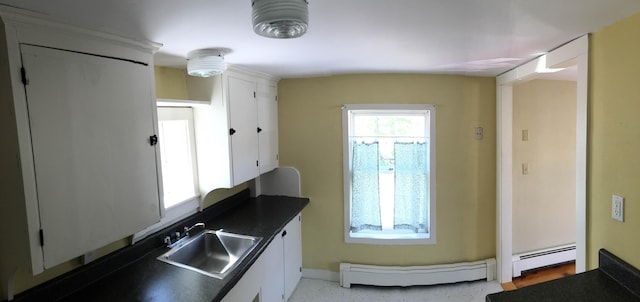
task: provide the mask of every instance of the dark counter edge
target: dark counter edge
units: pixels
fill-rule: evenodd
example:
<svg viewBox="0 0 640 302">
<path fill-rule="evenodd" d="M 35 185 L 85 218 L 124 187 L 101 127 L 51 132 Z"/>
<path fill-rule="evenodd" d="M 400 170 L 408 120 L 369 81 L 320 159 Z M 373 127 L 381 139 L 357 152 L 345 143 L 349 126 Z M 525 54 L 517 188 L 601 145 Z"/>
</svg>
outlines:
<svg viewBox="0 0 640 302">
<path fill-rule="evenodd" d="M 599 270 L 600 270 L 615 281 L 628 290 L 634 295 L 640 297 L 640 271 L 634 267 L 605 249 L 599 249 Z"/>
<path fill-rule="evenodd" d="M 634 296 L 640 299 L 640 270 L 639 270 L 615 255 L 605 249 L 600 249 L 598 255 L 598 268 L 581 274 L 590 274 L 599 272 L 630 292 Z M 529 289 L 536 287 L 541 291 L 553 283 L 561 280 L 554 280 L 543 283 L 530 286 Z M 492 302 L 492 297 L 500 295 L 500 293 L 496 293 L 487 295 L 486 300 L 488 302 Z M 567 278 L 578 277 L 580 274 L 574 276 L 564 277 Z"/>
<path fill-rule="evenodd" d="M 173 230 L 181 230 L 182 226 L 195 224 L 196 222 L 212 220 L 228 211 L 241 205 L 251 199 L 249 188 L 238 193 L 208 207 L 202 211 L 198 212 L 152 234 L 135 244 L 124 247 L 92 262 L 79 267 L 16 295 L 12 301 L 57 301 L 69 296 L 113 273 L 139 260 L 156 249 L 164 245 L 163 240 L 164 236 Z M 253 259 L 245 259 L 248 263 L 237 269 L 242 269 L 223 289 L 221 294 L 225 294 L 238 282 L 241 277 L 262 252 L 261 250 Z M 272 238 L 265 238 L 261 244 L 263 250 Z M 300 209 L 300 211 L 308 204 L 307 200 Z M 287 222 L 296 216 L 287 217 Z"/>
</svg>

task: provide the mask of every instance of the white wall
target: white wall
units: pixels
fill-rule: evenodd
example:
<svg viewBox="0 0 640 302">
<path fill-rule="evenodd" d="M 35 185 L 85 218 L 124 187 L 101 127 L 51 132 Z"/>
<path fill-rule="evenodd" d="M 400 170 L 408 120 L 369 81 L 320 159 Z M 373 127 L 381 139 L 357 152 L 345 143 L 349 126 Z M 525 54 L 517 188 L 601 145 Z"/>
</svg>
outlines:
<svg viewBox="0 0 640 302">
<path fill-rule="evenodd" d="M 513 113 L 513 253 L 516 254 L 575 242 L 576 235 L 575 208 L 575 168 L 576 94 L 576 83 L 571 81 L 534 80 L 514 86 Z M 523 130 L 528 130 L 528 141 L 523 141 Z M 528 164 L 528 175 L 523 174 L 523 164 Z"/>
</svg>

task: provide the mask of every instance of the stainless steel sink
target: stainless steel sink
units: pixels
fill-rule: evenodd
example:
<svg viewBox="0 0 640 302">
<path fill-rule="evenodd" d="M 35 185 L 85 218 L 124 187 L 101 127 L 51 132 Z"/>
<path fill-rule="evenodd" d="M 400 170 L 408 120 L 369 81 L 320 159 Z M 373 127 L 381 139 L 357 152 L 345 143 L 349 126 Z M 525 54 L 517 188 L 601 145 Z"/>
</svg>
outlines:
<svg viewBox="0 0 640 302">
<path fill-rule="evenodd" d="M 253 250 L 261 238 L 251 236 L 235 234 L 222 231 L 205 230 L 201 233 L 157 258 L 164 262 L 201 273 L 215 278 L 222 279 L 248 254 Z"/>
</svg>

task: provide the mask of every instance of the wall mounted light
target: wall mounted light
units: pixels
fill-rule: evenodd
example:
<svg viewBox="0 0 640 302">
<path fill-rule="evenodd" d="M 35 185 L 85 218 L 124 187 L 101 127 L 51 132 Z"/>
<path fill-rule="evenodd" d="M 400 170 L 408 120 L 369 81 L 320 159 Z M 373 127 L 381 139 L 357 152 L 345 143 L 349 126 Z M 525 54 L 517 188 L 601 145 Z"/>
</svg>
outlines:
<svg viewBox="0 0 640 302">
<path fill-rule="evenodd" d="M 300 37 L 307 31 L 308 25 L 308 0 L 252 0 L 252 17 L 254 32 L 260 36 L 283 39 Z"/>
<path fill-rule="evenodd" d="M 224 59 L 224 51 L 220 49 L 202 49 L 189 52 L 187 56 L 187 71 L 190 76 L 208 77 L 220 74 L 224 72 L 226 68 L 226 65 Z"/>
</svg>

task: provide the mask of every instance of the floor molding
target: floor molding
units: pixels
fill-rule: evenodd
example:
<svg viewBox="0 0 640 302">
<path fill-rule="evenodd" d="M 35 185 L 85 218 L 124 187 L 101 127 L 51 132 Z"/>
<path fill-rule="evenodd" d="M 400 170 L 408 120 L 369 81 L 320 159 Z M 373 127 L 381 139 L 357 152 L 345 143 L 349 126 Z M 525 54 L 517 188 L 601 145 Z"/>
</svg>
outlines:
<svg viewBox="0 0 640 302">
<path fill-rule="evenodd" d="M 303 268 L 302 272 L 302 276 L 303 278 L 312 279 L 322 280 L 334 282 L 339 282 L 340 280 L 340 274 L 337 272 L 330 271 L 326 270 L 314 269 L 307 269 Z"/>
</svg>

